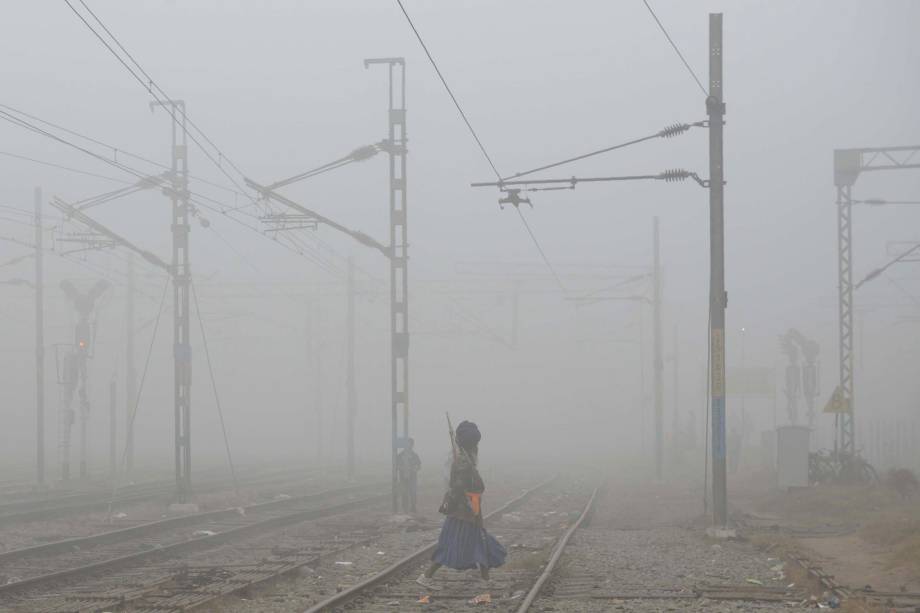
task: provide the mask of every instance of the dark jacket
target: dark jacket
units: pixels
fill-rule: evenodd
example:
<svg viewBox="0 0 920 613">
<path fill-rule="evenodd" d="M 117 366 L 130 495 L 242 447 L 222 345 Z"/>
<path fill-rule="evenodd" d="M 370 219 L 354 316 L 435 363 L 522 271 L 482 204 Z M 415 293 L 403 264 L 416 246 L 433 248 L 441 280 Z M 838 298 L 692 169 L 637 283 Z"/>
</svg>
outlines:
<svg viewBox="0 0 920 613">
<path fill-rule="evenodd" d="M 474 456 L 459 450 L 458 456 L 453 462 L 451 466 L 450 483 L 448 492 L 445 498 L 447 505 L 447 515 L 461 520 L 473 522 L 478 519 L 473 512 L 466 494 L 467 492 L 476 493 L 482 493 L 485 489 L 484 483 L 476 466 Z"/>
<path fill-rule="evenodd" d="M 420 456 L 411 449 L 403 449 L 397 456 L 397 472 L 400 481 L 413 481 L 417 479 L 417 474 L 421 467 L 421 463 Z"/>
</svg>

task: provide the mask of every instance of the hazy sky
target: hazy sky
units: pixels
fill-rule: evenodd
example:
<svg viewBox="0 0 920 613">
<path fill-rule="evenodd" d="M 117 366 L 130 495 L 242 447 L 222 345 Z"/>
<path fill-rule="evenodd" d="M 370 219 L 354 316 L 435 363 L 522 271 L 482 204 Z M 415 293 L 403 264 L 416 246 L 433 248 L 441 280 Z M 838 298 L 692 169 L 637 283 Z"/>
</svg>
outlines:
<svg viewBox="0 0 920 613">
<path fill-rule="evenodd" d="M 88 4 L 168 94 L 186 100 L 189 115 L 246 175 L 267 183 L 319 165 L 386 136 L 386 74 L 381 68 L 364 70 L 364 57 L 406 56 L 408 89 L 410 282 L 413 295 L 413 409 L 419 431 L 440 437 L 443 409 L 476 417 L 504 436 L 523 431 L 548 440 L 554 423 L 598 443 L 642 427 L 636 381 L 641 374 L 635 304 L 609 303 L 577 309 L 556 290 L 516 212 L 498 209 L 495 190 L 471 189 L 468 183 L 492 176 L 394 1 L 88 0 Z M 917 119 L 920 3 L 905 1 L 727 2 L 655 1 L 651 3 L 697 74 L 706 83 L 708 12 L 724 12 L 726 208 L 729 365 L 738 365 L 740 327 L 745 326 L 747 364 L 781 365 L 776 335 L 795 326 L 820 341 L 824 397 L 837 381 L 836 232 L 832 162 L 833 148 L 919 143 L 920 123 Z M 509 173 L 705 118 L 704 98 L 640 1 L 405 1 L 406 6 L 501 173 Z M 310 446 L 312 401 L 304 331 L 308 290 L 320 293 L 327 425 L 342 429 L 344 304 L 341 276 L 320 272 L 313 263 L 210 211 L 211 229 L 193 228 L 192 251 L 229 429 L 240 454 Z M 700 419 L 708 281 L 708 196 L 694 182 L 581 185 L 575 191 L 537 192 L 525 214 L 542 247 L 576 293 L 611 284 L 596 272 L 650 264 L 652 216 L 660 216 L 668 353 L 675 324 L 679 327 L 682 398 Z M 1 102 L 126 150 L 168 163 L 169 118 L 148 110 L 149 96 L 62 1 L 17 2 L 0 26 L 5 82 Z M 865 416 L 916 413 L 918 333 L 910 298 L 883 277 L 859 292 L 857 303 L 878 308 L 867 313 L 858 398 Z M 353 253 L 360 268 L 359 367 L 362 453 L 373 455 L 388 443 L 387 268 L 379 256 L 322 227 L 315 235 L 341 256 Z M 285 193 L 383 241 L 387 235 L 386 164 L 382 156 L 287 189 Z M 32 431 L 32 317 L 28 287 L 1 286 L 7 343 L 1 357 L 9 426 L 3 430 L 3 460 L 20 462 Z M 644 174 L 682 167 L 708 177 L 707 132 L 697 129 L 673 140 L 657 140 L 549 172 L 545 176 Z M 120 185 L 0 155 L 0 204 L 29 209 L 33 186 L 42 185 L 45 196 L 77 200 Z M 97 207 L 93 214 L 138 244 L 169 257 L 169 208 L 163 195 L 149 192 Z M 884 207 L 855 211 L 856 279 L 888 259 L 885 242 L 918 240 L 916 207 Z M 146 451 L 165 455 L 171 443 L 170 315 L 167 301 L 142 409 Z M 94 436 L 105 446 L 104 381 L 119 371 L 124 331 L 120 285 L 100 315 L 98 356 L 94 362 Z M 131 176 L 3 121 L 0 150 L 124 180 Z M 57 286 L 61 278 L 95 279 L 87 267 L 49 255 L 47 345 L 69 342 L 69 311 Z M 920 199 L 920 173 L 907 171 L 861 178 L 853 192 L 858 198 Z M 207 449 L 217 449 L 213 404 L 200 349 L 196 349 L 196 432 Z M 502 275 L 523 270 L 543 278 L 525 283 L 520 304 L 520 347 L 515 351 L 481 334 L 484 328 L 508 340 L 512 310 Z M 164 278 L 144 278 L 138 305 L 139 324 L 154 317 Z M 189 166 L 194 175 L 226 185 L 229 181 L 194 147 Z M 58 400 L 49 348 L 49 450 L 53 455 Z M 123 281 L 121 255 L 89 255 L 88 263 Z M 915 269 L 907 264 L 891 272 L 909 293 L 920 296 Z M 230 192 L 193 181 L 191 188 L 229 205 L 243 204 Z M 2 235 L 29 241 L 31 229 L 5 220 Z M 0 279 L 30 276 L 30 262 L 0 269 Z M 769 426 L 772 404 L 754 402 L 759 427 Z M 138 332 L 138 363 L 143 365 L 152 326 Z M 0 258 L 19 256 L 24 248 L 4 241 Z M 498 279 L 460 273 L 471 270 L 499 272 Z"/>
</svg>

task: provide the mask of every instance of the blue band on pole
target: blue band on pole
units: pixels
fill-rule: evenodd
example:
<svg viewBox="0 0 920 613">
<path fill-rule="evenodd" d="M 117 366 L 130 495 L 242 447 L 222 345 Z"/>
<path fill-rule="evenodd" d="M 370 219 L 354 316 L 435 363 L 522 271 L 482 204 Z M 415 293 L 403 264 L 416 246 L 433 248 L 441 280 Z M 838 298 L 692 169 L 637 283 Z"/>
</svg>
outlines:
<svg viewBox="0 0 920 613">
<path fill-rule="evenodd" d="M 713 438 L 713 457 L 720 460 L 726 458 L 725 437 L 725 398 L 713 397 L 712 402 Z"/>
</svg>

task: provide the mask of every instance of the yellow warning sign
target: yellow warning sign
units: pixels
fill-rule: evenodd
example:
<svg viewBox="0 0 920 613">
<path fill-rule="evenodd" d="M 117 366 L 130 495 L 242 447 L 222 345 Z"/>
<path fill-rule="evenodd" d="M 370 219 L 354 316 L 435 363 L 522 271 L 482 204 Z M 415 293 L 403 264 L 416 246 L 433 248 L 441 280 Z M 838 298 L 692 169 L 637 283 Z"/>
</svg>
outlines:
<svg viewBox="0 0 920 613">
<path fill-rule="evenodd" d="M 851 410 L 849 399 L 844 398 L 842 388 L 838 385 L 835 389 L 823 410 L 826 413 L 849 413 Z"/>
</svg>

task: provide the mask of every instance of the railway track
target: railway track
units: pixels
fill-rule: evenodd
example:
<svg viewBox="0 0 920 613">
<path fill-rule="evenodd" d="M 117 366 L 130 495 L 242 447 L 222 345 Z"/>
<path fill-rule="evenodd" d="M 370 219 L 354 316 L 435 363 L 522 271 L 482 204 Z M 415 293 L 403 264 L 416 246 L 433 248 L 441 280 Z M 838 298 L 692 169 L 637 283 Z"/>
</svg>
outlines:
<svg viewBox="0 0 920 613">
<path fill-rule="evenodd" d="M 413 582 L 426 565 L 434 544 L 429 544 L 386 569 L 306 609 L 304 613 L 355 611 L 378 613 L 388 611 L 465 610 L 477 602 L 488 602 L 488 609 L 521 613 L 529 611 L 563 611 L 602 612 L 613 610 L 659 612 L 663 610 L 699 611 L 780 610 L 815 608 L 810 592 L 786 578 L 783 563 L 760 554 L 747 542 L 708 542 L 697 529 L 614 513 L 611 524 L 598 528 L 588 524 L 602 498 L 595 489 L 585 503 L 585 496 L 554 497 L 549 494 L 532 499 L 523 513 L 500 509 L 501 520 L 490 519 L 490 530 L 510 547 L 507 565 L 494 570 L 490 584 L 480 583 L 476 577 L 452 572 L 440 577 L 441 590 L 431 591 Z M 555 511 L 556 521 L 540 522 Z M 573 511 L 577 498 L 579 511 Z"/>
<path fill-rule="evenodd" d="M 33 481 L 27 479 L 13 480 L 6 482 L 0 482 L 0 514 L 31 504 L 37 505 L 83 499 L 94 496 L 105 496 L 111 492 L 111 482 L 104 478 L 96 477 L 88 479 L 77 479 L 56 482 L 48 486 L 39 486 Z M 147 471 L 143 478 L 139 478 L 136 483 L 126 483 L 119 488 L 125 492 L 149 488 L 164 488 L 174 484 L 174 480 L 161 473 L 155 477 Z M 220 482 L 230 483 L 224 468 L 206 468 L 197 473 L 198 480 L 202 483 Z M 245 478 L 250 478 L 260 475 L 276 474 L 282 471 L 252 467 Z"/>
<path fill-rule="evenodd" d="M 439 578 L 442 589 L 433 592 L 415 583 L 415 579 L 425 568 L 436 543 L 430 542 L 375 574 L 308 608 L 305 613 L 314 613 L 344 610 L 355 611 L 422 611 L 434 603 L 442 610 L 456 606 L 465 609 L 474 598 L 491 602 L 490 610 L 519 611 L 525 597 L 533 600 L 545 581 L 540 565 L 548 558 L 553 566 L 557 563 L 565 546 L 574 532 L 590 516 L 597 490 L 584 501 L 584 496 L 567 486 L 558 491 L 548 491 L 548 481 L 522 494 L 486 516 L 490 531 L 509 547 L 508 564 L 493 571 L 490 585 L 483 585 L 463 573 L 442 570 Z M 528 498 L 530 502 L 522 512 L 514 511 Z"/>
<path fill-rule="evenodd" d="M 83 613 L 121 610 L 151 613 L 190 611 L 356 612 L 466 610 L 474 598 L 489 600 L 488 609 L 523 613 L 527 611 L 723 611 L 809 608 L 807 591 L 789 584 L 776 563 L 743 542 L 711 543 L 696 530 L 635 515 L 645 501 L 625 511 L 615 508 L 623 497 L 608 498 L 580 483 L 546 482 L 525 491 L 486 516 L 489 528 L 510 551 L 506 565 L 493 571 L 490 584 L 482 584 L 475 575 L 442 570 L 436 578 L 443 588 L 433 592 L 415 583 L 434 546 L 437 524 L 433 519 L 404 524 L 388 522 L 387 494 L 310 504 L 298 500 L 262 505 L 267 514 L 246 510 L 253 528 L 231 509 L 194 519 L 176 518 L 144 535 L 140 526 L 113 547 L 103 543 L 80 548 L 92 557 L 61 575 L 46 572 L 31 585 L 0 586 L 0 611 L 39 613 Z M 17 566 L 36 568 L 41 560 L 61 561 L 83 555 L 59 544 L 27 554 L 0 555 L 0 571 Z M 193 532 L 206 526 L 216 527 L 212 536 L 191 537 Z M 122 547 L 134 548 L 123 560 L 114 555 Z"/>
<path fill-rule="evenodd" d="M 545 572 L 546 578 L 538 595 L 533 599 L 531 610 L 540 611 L 548 609 L 594 613 L 621 610 L 648 613 L 672 610 L 710 612 L 815 609 L 821 597 L 788 575 L 790 569 L 783 561 L 758 550 L 747 541 L 727 540 L 708 540 L 680 509 L 685 503 L 680 496 L 664 493 L 659 489 L 646 492 L 641 490 L 625 497 L 622 492 L 603 497 L 590 526 L 584 526 L 562 556 L 563 562 Z M 818 601 L 810 602 L 812 596 L 817 596 Z"/>
<path fill-rule="evenodd" d="M 160 499 L 166 499 L 173 495 L 175 488 L 174 482 L 163 481 L 122 486 L 113 500 L 110 488 L 76 492 L 72 491 L 65 494 L 41 497 L 34 499 L 18 500 L 0 504 L 0 526 L 12 525 L 21 522 L 52 519 L 72 515 L 76 513 L 105 509 L 111 504 L 120 506 Z M 287 470 L 242 477 L 239 482 L 240 486 L 259 486 L 283 483 L 305 482 L 316 478 L 308 472 Z M 196 494 L 204 494 L 233 489 L 234 485 L 232 480 L 224 478 L 199 484 L 195 489 Z"/>
<path fill-rule="evenodd" d="M 78 570 L 70 576 L 72 586 L 54 586 L 54 597 L 42 597 L 39 591 L 46 592 L 52 584 L 45 584 L 41 590 L 33 589 L 16 600 L 0 600 L 0 610 L 51 613 L 120 610 L 143 611 L 187 611 L 201 608 L 234 594 L 244 593 L 289 575 L 347 556 L 353 559 L 361 553 L 375 557 L 384 552 L 376 551 L 387 538 L 394 539 L 390 543 L 416 540 L 419 544 L 430 539 L 436 525 L 433 521 L 419 520 L 423 530 L 413 520 L 412 525 L 386 521 L 392 518 L 386 504 L 373 511 L 348 512 L 359 508 L 336 505 L 335 509 L 327 508 L 321 521 L 301 522 L 281 530 L 279 525 L 272 525 L 264 534 L 240 540 L 238 544 L 224 545 L 210 551 L 194 546 L 183 553 L 182 561 L 160 564 L 158 559 L 130 568 L 121 567 L 95 581 L 86 581 L 86 574 Z M 517 497 L 508 505 L 509 509 L 546 485 L 545 483 Z M 390 500 L 385 494 L 378 498 L 383 502 Z M 209 545 L 217 543 L 213 536 Z"/>
<path fill-rule="evenodd" d="M 298 522 L 325 517 L 379 503 L 388 499 L 379 486 L 352 486 L 345 488 L 259 503 L 244 507 L 199 513 L 166 519 L 116 531 L 51 543 L 0 554 L 0 575 L 4 576 L 5 584 L 0 587 L 0 607 L 15 604 L 17 594 L 32 593 L 46 593 L 49 587 L 65 582 L 81 581 L 116 568 L 120 571 L 155 559 L 160 560 L 214 547 L 261 532 L 273 530 Z M 42 610 L 31 606 L 21 610 Z M 51 610 L 81 610 L 64 608 Z"/>
<path fill-rule="evenodd" d="M 227 596 L 265 593 L 265 585 L 299 573 L 329 575 L 332 569 L 347 570 L 345 559 L 358 560 L 369 558 L 381 562 L 379 547 L 394 547 L 389 553 L 399 556 L 397 543 L 409 549 L 430 541 L 436 529 L 436 522 L 420 520 L 421 526 L 388 522 L 381 519 L 391 517 L 384 504 L 377 513 L 348 513 L 346 508 L 337 514 L 329 513 L 320 522 L 304 522 L 280 532 L 276 531 L 244 541 L 248 556 L 237 547 L 226 546 L 211 552 L 190 551 L 179 564 L 155 566 L 149 564 L 132 569 L 123 569 L 93 585 L 82 582 L 76 587 L 56 591 L 60 594 L 52 598 L 23 598 L 7 609 L 0 600 L 0 611 L 27 611 L 31 613 L 68 613 L 117 610 L 171 612 L 203 609 L 225 611 Z M 544 482 L 514 498 L 491 516 L 511 511 L 527 499 L 547 487 L 550 482 Z M 324 589 L 316 587 L 308 602 L 313 602 Z M 263 610 L 257 602 L 246 602 L 257 607 L 249 610 Z M 299 575 L 296 582 L 303 583 L 305 578 Z M 304 606 L 293 609 L 301 612 Z M 333 581 L 331 591 L 337 589 Z"/>
</svg>

